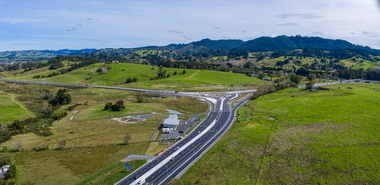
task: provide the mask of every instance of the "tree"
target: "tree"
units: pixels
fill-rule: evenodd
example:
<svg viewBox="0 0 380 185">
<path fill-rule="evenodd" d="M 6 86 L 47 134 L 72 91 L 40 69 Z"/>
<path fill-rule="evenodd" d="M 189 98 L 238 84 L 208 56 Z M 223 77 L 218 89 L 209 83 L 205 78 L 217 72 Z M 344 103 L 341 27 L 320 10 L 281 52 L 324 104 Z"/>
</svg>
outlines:
<svg viewBox="0 0 380 185">
<path fill-rule="evenodd" d="M 116 104 L 112 105 L 112 111 L 121 111 L 121 106 L 119 106 L 119 105 L 115 103 Z"/>
<path fill-rule="evenodd" d="M 290 81 L 297 84 L 297 85 L 301 82 L 302 78 L 302 77 L 297 75 L 293 73 L 292 73 L 290 77 Z"/>
<path fill-rule="evenodd" d="M 130 139 L 131 141 L 131 136 L 128 132 L 124 138 L 124 140 L 125 144 L 129 144 Z"/>
<path fill-rule="evenodd" d="M 133 78 L 133 82 L 137 82 L 139 80 L 137 78 Z"/>
<path fill-rule="evenodd" d="M 49 101 L 50 104 L 55 107 L 59 105 L 65 105 L 71 103 L 71 95 L 69 94 L 67 89 L 59 89 L 55 97 Z"/>
<path fill-rule="evenodd" d="M 14 163 L 12 166 L 10 166 L 9 170 L 7 172 L 7 177 L 8 179 L 12 179 L 16 178 L 17 169 Z"/>
<path fill-rule="evenodd" d="M 139 103 L 143 103 L 144 102 L 144 98 L 142 93 L 140 92 L 138 92 L 136 96 L 137 96 L 137 100 Z"/>
<path fill-rule="evenodd" d="M 266 74 L 260 73 L 256 76 L 261 79 L 265 77 L 265 75 Z"/>
<path fill-rule="evenodd" d="M 107 110 L 113 109 L 112 108 L 112 103 L 108 103 L 106 104 L 104 109 Z"/>
<path fill-rule="evenodd" d="M 306 83 L 305 88 L 308 89 L 312 89 L 312 88 L 315 84 L 315 82 L 313 81 L 308 81 L 310 82 Z"/>
<path fill-rule="evenodd" d="M 316 77 L 316 75 L 311 73 L 308 75 L 308 80 L 311 81 L 313 81 Z"/>
<path fill-rule="evenodd" d="M 186 74 L 186 70 L 182 70 L 184 71 L 181 73 Z"/>
<path fill-rule="evenodd" d="M 132 83 L 134 81 L 130 78 L 129 77 L 126 81 L 126 83 Z"/>
<path fill-rule="evenodd" d="M 124 105 L 124 103 L 121 99 L 120 101 L 117 101 L 116 104 L 117 104 L 121 107 L 125 106 Z"/>
<path fill-rule="evenodd" d="M 25 126 L 23 122 L 19 120 L 15 120 L 12 124 L 13 125 L 11 125 L 14 130 L 20 130 L 24 129 L 24 125 Z"/>
</svg>

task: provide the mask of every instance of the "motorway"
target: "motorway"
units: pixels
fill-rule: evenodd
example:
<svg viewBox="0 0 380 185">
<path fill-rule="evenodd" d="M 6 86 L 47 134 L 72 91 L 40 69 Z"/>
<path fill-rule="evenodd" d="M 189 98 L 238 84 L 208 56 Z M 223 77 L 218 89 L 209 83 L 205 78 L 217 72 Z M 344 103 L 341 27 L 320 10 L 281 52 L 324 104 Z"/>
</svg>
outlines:
<svg viewBox="0 0 380 185">
<path fill-rule="evenodd" d="M 147 163 L 117 183 L 119 185 L 140 184 L 138 183 L 153 185 L 164 184 L 168 182 L 172 179 L 180 176 L 184 172 L 207 151 L 211 148 L 228 129 L 232 123 L 235 116 L 235 111 L 245 102 L 241 102 L 236 108 L 231 109 L 231 101 L 237 98 L 239 94 L 233 94 L 227 97 L 223 98 L 200 97 L 211 105 L 210 111 L 208 117 L 183 139 L 172 146 L 162 154 L 157 157 L 153 160 Z M 179 150 L 175 150 L 178 146 Z"/>
<path fill-rule="evenodd" d="M 242 93 L 254 92 L 255 90 L 240 91 L 234 92 L 218 92 L 215 94 L 225 94 L 225 97 L 210 97 L 191 92 L 180 92 L 176 93 L 172 91 L 162 91 L 141 89 L 117 87 L 87 85 L 89 86 L 78 84 L 69 84 L 49 82 L 27 81 L 8 80 L 0 79 L 0 81 L 24 83 L 42 84 L 51 85 L 87 87 L 105 88 L 114 89 L 150 92 L 155 93 L 174 94 L 184 96 L 194 96 L 199 95 L 196 97 L 211 104 L 210 109 L 207 117 L 184 138 L 172 146 L 167 150 L 156 158 L 137 169 L 132 173 L 115 184 L 121 185 L 134 184 L 148 184 L 155 185 L 164 184 L 168 182 L 172 179 L 180 176 L 219 140 L 222 135 L 227 132 L 232 123 L 238 108 L 246 102 L 242 101 L 239 105 L 232 109 L 231 108 L 231 102 L 238 97 Z M 205 93 L 209 95 L 214 93 Z M 178 146 L 179 150 L 175 150 Z"/>
<path fill-rule="evenodd" d="M 174 94 L 182 96 L 193 96 L 198 95 L 201 93 L 191 92 L 181 92 L 175 93 L 175 91 L 165 91 L 157 90 L 145 89 L 131 88 L 107 86 L 89 85 L 78 84 L 64 83 L 49 82 L 33 81 L 10 80 L 5 79 L 0 79 L 0 81 L 8 82 L 21 83 L 39 84 L 42 85 L 54 85 L 65 86 L 84 87 L 102 88 L 113 89 L 125 90 L 134 91 L 149 92 L 153 93 L 170 94 Z M 207 94 L 229 94 L 244 93 L 248 93 L 256 91 L 254 90 L 247 90 L 243 91 L 238 91 L 218 92 L 207 92 Z"/>
</svg>

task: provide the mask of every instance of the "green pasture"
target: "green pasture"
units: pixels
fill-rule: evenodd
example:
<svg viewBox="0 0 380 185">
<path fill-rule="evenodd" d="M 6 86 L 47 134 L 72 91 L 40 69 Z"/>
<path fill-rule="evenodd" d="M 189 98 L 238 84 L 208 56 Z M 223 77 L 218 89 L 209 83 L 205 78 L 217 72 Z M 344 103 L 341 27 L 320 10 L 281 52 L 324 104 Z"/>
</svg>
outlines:
<svg viewBox="0 0 380 185">
<path fill-rule="evenodd" d="M 237 85 L 256 84 L 261 84 L 262 82 L 260 79 L 246 76 L 245 74 L 239 74 L 227 72 L 213 71 L 206 70 L 202 70 L 195 74 L 192 78 L 192 80 L 208 84 L 224 84 L 229 85 L 233 84 Z"/>
<path fill-rule="evenodd" d="M 332 90 L 312 92 L 301 89 L 287 89 L 271 94 L 262 96 L 255 100 L 248 103 L 246 107 L 239 109 L 240 117 L 223 138 L 192 167 L 181 177 L 186 184 L 380 184 L 380 139 L 377 135 L 380 131 L 379 123 L 380 87 L 374 84 L 350 84 L 327 86 Z M 244 115 L 245 109 L 250 109 L 250 113 L 247 119 Z"/>
<path fill-rule="evenodd" d="M 32 116 L 33 116 L 33 113 L 26 110 L 21 107 L 16 102 L 15 97 L 13 102 L 10 97 L 15 95 L 11 94 L 5 93 L 0 93 L 0 108 L 1 112 L 0 117 L 0 122 L 9 123 L 15 120 L 25 118 Z"/>
</svg>

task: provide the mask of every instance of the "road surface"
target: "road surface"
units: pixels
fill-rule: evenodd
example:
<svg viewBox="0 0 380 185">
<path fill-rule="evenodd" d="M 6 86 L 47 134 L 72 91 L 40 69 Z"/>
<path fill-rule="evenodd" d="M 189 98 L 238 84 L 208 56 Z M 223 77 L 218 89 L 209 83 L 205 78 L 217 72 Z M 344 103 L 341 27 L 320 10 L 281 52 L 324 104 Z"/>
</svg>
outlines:
<svg viewBox="0 0 380 185">
<path fill-rule="evenodd" d="M 117 183 L 116 184 L 121 185 L 138 184 L 138 182 L 143 182 L 146 184 L 164 184 L 168 182 L 172 179 L 180 176 L 185 171 L 217 142 L 220 137 L 226 132 L 233 121 L 236 111 L 245 102 L 241 102 L 236 108 L 231 109 L 231 101 L 237 98 L 239 94 L 233 94 L 227 97 L 223 98 L 200 97 L 205 101 L 209 102 L 211 106 L 209 114 L 205 120 L 183 139 L 172 146 L 162 154 L 150 162 L 141 167 Z M 175 150 L 178 146 L 179 150 Z"/>
</svg>

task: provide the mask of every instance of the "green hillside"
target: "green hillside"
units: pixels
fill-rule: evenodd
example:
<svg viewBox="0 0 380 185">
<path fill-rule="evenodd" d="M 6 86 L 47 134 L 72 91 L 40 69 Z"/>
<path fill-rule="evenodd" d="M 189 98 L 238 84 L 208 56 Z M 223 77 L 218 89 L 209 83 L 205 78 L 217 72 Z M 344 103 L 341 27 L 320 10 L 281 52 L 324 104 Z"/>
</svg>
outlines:
<svg viewBox="0 0 380 185">
<path fill-rule="evenodd" d="M 84 84 L 107 85 L 105 86 L 115 85 L 127 87 L 169 90 L 188 90 L 192 91 L 205 90 L 220 90 L 230 88 L 228 87 L 221 87 L 209 86 L 213 84 L 224 84 L 229 85 L 233 84 L 241 86 L 254 86 L 264 84 L 260 79 L 246 76 L 247 75 L 227 72 L 191 69 L 165 68 L 161 69 L 171 75 L 169 78 L 154 80 L 149 80 L 153 77 L 156 77 L 160 67 L 138 64 L 127 63 L 115 64 L 107 64 L 110 68 L 107 73 L 93 72 L 103 65 L 99 63 L 89 66 L 80 68 L 76 70 L 63 74 L 44 79 L 49 82 Z M 32 78 L 37 75 L 47 75 L 53 72 L 58 72 L 65 67 L 54 70 L 48 70 L 49 66 L 13 76 L 7 76 L 6 79 L 19 80 L 41 81 L 41 79 Z M 138 82 L 127 84 L 126 83 L 127 78 L 137 78 Z M 22 71 L 23 70 L 5 73 L 8 75 Z M 66 66 L 71 62 L 64 61 Z M 177 71 L 177 75 L 173 74 Z M 182 73 L 186 70 L 185 74 Z"/>
<path fill-rule="evenodd" d="M 244 107 L 239 110 L 240 116 L 225 136 L 181 177 L 185 184 L 380 184 L 380 150 L 378 134 L 380 130 L 378 124 L 380 119 L 378 106 L 380 97 L 379 93 L 380 89 L 377 84 L 342 84 L 335 86 L 328 86 L 332 91 L 322 91 L 312 92 L 301 89 L 287 89 L 271 94 L 262 96 L 255 100 L 251 101 Z"/>
</svg>

